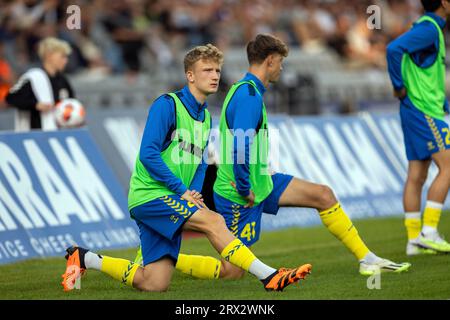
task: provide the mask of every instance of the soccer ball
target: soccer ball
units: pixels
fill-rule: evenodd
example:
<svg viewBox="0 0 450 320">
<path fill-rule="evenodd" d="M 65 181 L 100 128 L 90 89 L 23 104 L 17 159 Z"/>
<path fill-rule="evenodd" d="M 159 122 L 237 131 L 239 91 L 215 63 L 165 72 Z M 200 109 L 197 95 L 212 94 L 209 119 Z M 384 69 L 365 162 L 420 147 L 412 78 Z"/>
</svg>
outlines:
<svg viewBox="0 0 450 320">
<path fill-rule="evenodd" d="M 84 124 L 85 120 L 85 110 L 81 102 L 76 99 L 71 98 L 67 98 L 62 100 L 56 104 L 54 112 L 56 121 L 59 127 L 68 128 L 80 127 Z"/>
</svg>

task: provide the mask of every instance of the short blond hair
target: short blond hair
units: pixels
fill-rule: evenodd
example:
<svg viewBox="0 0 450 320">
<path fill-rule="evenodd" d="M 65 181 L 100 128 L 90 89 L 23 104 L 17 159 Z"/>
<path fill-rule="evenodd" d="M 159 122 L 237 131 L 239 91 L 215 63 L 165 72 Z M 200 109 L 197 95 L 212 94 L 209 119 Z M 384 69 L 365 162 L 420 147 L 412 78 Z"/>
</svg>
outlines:
<svg viewBox="0 0 450 320">
<path fill-rule="evenodd" d="M 69 55 L 72 51 L 72 50 L 68 42 L 58 39 L 54 37 L 47 37 L 40 41 L 38 45 L 38 54 L 42 61 L 47 54 L 51 52 L 58 51 L 62 52 L 67 55 Z"/>
<path fill-rule="evenodd" d="M 218 48 L 211 44 L 207 44 L 207 45 L 195 47 L 189 51 L 186 55 L 184 59 L 184 66 L 185 72 L 192 69 L 192 67 L 197 61 L 202 60 L 211 60 L 218 63 L 221 66 L 224 60 L 223 57 L 223 53 Z"/>
</svg>

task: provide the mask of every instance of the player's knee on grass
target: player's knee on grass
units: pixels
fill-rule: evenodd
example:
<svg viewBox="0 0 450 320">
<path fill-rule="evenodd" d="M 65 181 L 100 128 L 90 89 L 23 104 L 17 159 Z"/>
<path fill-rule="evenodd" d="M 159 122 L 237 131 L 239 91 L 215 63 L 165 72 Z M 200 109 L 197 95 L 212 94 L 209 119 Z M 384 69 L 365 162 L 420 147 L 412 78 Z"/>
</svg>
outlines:
<svg viewBox="0 0 450 320">
<path fill-rule="evenodd" d="M 158 276 L 155 272 L 151 272 L 148 268 L 142 273 L 142 275 L 139 279 L 135 279 L 133 286 L 138 289 L 142 291 L 149 292 L 163 292 L 168 290 L 170 282 L 171 276 L 165 275 Z"/>
<path fill-rule="evenodd" d="M 320 211 L 326 210 L 330 208 L 336 204 L 337 200 L 332 189 L 328 186 L 324 185 L 319 185 L 317 195 L 318 193 L 318 200 L 317 209 Z"/>
<path fill-rule="evenodd" d="M 147 268 L 147 270 L 142 269 L 137 272 L 133 281 L 133 287 L 141 291 L 148 292 L 162 292 L 167 290 L 169 285 L 169 281 L 163 279 L 166 277 L 159 278 L 152 272 Z"/>
<path fill-rule="evenodd" d="M 245 270 L 239 268 L 228 262 L 224 260 L 221 261 L 222 264 L 220 272 L 220 278 L 225 279 L 238 279 L 242 278 L 245 274 Z"/>
<path fill-rule="evenodd" d="M 155 280 L 149 280 L 145 279 L 144 281 L 137 286 L 138 289 L 145 292 L 164 292 L 168 290 L 169 286 L 169 282 L 166 282 L 162 280 L 153 279 Z"/>
<path fill-rule="evenodd" d="M 168 290 L 170 283 L 174 267 L 174 263 L 172 259 L 164 257 L 156 262 L 149 264 L 144 267 L 136 272 L 135 277 L 133 283 L 133 287 L 142 291 L 149 292 L 163 292 Z"/>
</svg>

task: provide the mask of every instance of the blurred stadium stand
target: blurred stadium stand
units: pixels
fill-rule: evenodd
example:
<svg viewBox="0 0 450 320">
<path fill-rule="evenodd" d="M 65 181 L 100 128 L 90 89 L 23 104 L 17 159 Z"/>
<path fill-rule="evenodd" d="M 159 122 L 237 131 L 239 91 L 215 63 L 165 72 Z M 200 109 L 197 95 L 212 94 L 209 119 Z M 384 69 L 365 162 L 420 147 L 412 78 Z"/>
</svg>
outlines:
<svg viewBox="0 0 450 320">
<path fill-rule="evenodd" d="M 350 108 L 359 101 L 367 100 L 383 102 L 387 100 L 395 101 L 391 98 L 392 92 L 387 74 L 383 71 L 374 69 L 360 70 L 346 70 L 339 59 L 333 52 L 327 51 L 311 54 L 298 49 L 293 49 L 285 62 L 281 81 L 274 86 L 274 90 L 269 90 L 266 97 L 268 108 L 274 113 L 305 114 L 330 113 L 345 113 L 354 110 L 345 108 Z M 150 74 L 141 74 L 132 84 L 128 84 L 125 76 L 118 75 L 104 79 L 89 79 L 82 75 L 72 76 L 71 81 L 79 98 L 88 106 L 111 107 L 127 107 L 136 108 L 147 107 L 152 99 L 165 92 L 183 85 L 182 65 L 178 64 L 178 72 L 168 73 L 163 70 Z M 223 70 L 222 86 L 224 90 L 231 83 L 241 78 L 248 67 L 243 47 L 226 51 L 226 60 Z M 216 96 L 209 98 L 211 109 L 216 112 L 223 100 L 223 91 Z M 335 107 L 326 109 L 327 104 Z"/>
<path fill-rule="evenodd" d="M 78 98 L 89 108 L 147 108 L 153 99 L 163 93 L 180 88 L 184 82 L 182 59 L 187 49 L 198 44 L 213 43 L 226 53 L 220 92 L 209 99 L 210 110 L 216 115 L 229 85 L 243 76 L 247 68 L 245 44 L 258 33 L 273 33 L 289 43 L 290 53 L 285 62 L 282 78 L 266 95 L 266 103 L 270 112 L 301 115 L 350 113 L 362 110 L 396 110 L 396 104 L 386 70 L 385 51 L 387 43 L 409 28 L 412 22 L 421 15 L 421 6 L 419 0 L 163 0 L 0 0 L 0 62 L 10 63 L 14 80 L 2 78 L 3 82 L 14 83 L 25 70 L 37 64 L 36 43 L 45 36 L 56 36 L 69 42 L 73 49 L 67 69 Z M 79 5 L 81 12 L 81 30 L 68 30 L 66 23 L 68 5 Z M 381 29 L 370 30 L 367 26 L 367 8 L 374 4 L 381 8 Z"/>
</svg>

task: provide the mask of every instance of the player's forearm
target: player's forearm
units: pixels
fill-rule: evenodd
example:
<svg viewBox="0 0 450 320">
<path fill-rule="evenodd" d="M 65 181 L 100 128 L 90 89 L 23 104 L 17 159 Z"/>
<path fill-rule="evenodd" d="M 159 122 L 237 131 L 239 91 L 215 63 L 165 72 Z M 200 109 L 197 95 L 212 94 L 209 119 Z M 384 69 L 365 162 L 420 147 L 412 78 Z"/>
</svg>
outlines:
<svg viewBox="0 0 450 320">
<path fill-rule="evenodd" d="M 249 179 L 250 175 L 249 162 L 249 149 L 250 144 L 247 140 L 244 147 L 239 149 L 236 137 L 234 143 L 233 170 L 236 182 L 236 188 L 239 194 L 245 197 L 249 195 L 250 189 L 251 187 Z"/>
<path fill-rule="evenodd" d="M 203 186 L 207 168 L 208 168 L 208 153 L 209 137 L 208 135 L 208 139 L 202 155 L 201 163 L 199 165 L 196 170 L 196 172 L 191 183 L 189 187 L 190 190 L 195 190 L 201 192 Z"/>
<path fill-rule="evenodd" d="M 245 197 L 249 195 L 251 186 L 250 187 L 249 176 L 249 171 L 247 166 L 245 165 L 241 165 L 235 164 L 233 167 L 236 183 L 236 188 L 238 192 L 241 196 Z"/>
<path fill-rule="evenodd" d="M 404 84 L 401 71 L 401 64 L 403 55 L 405 51 L 394 41 L 387 48 L 387 59 L 388 71 L 394 90 L 398 91 L 404 88 Z"/>
<path fill-rule="evenodd" d="M 180 179 L 173 174 L 161 157 L 161 152 L 170 144 L 170 140 L 166 141 L 167 137 L 170 137 L 170 133 L 174 126 L 175 120 L 174 107 L 163 97 L 159 97 L 152 105 L 150 109 L 143 135 L 140 149 L 139 158 L 149 174 L 153 179 L 162 183 L 170 190 L 181 196 L 187 189 Z"/>
<path fill-rule="evenodd" d="M 161 133 L 157 130 L 145 130 L 142 141 L 139 156 L 140 161 L 144 166 L 151 177 L 155 180 L 165 184 L 167 188 L 177 194 L 181 195 L 185 192 L 187 188 L 178 177 L 175 176 L 162 159 L 161 154 L 162 146 L 158 136 Z"/>
<path fill-rule="evenodd" d="M 247 96 L 248 89 L 239 89 L 238 94 L 234 103 L 230 105 L 231 109 L 229 115 L 230 123 L 234 131 L 234 142 L 233 167 L 236 183 L 236 188 L 239 194 L 245 197 L 249 195 L 251 186 L 249 178 L 250 174 L 249 163 L 250 147 L 256 134 L 256 129 L 261 120 L 262 114 L 262 107 L 261 102 L 256 96 Z"/>
<path fill-rule="evenodd" d="M 143 152 L 140 153 L 140 160 L 146 169 L 149 174 L 153 179 L 166 185 L 167 188 L 178 195 L 183 195 L 187 188 L 180 179 L 173 174 L 164 162 L 161 157 L 159 153 L 150 152 L 149 153 L 147 149 L 144 156 Z"/>
<path fill-rule="evenodd" d="M 202 190 L 208 164 L 207 163 L 204 163 L 200 164 L 196 171 L 196 172 L 189 188 L 191 189 L 189 190 L 195 190 L 201 192 Z"/>
</svg>

